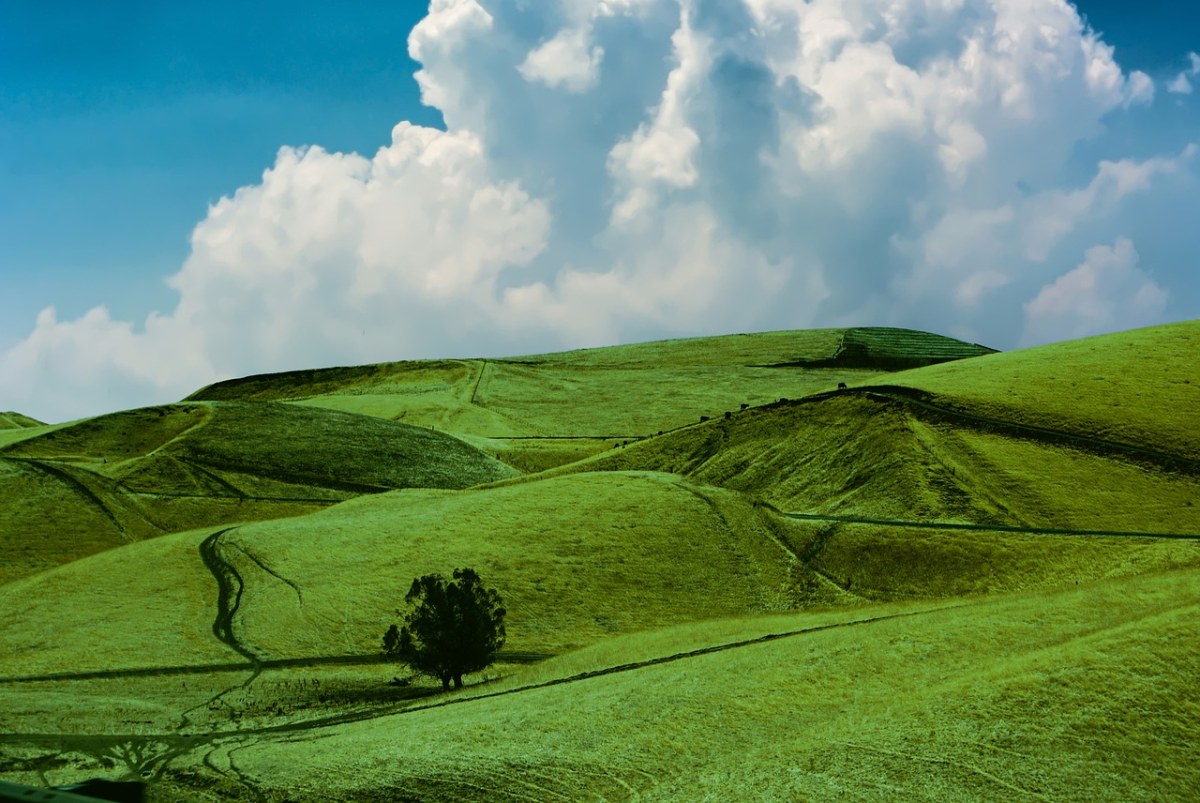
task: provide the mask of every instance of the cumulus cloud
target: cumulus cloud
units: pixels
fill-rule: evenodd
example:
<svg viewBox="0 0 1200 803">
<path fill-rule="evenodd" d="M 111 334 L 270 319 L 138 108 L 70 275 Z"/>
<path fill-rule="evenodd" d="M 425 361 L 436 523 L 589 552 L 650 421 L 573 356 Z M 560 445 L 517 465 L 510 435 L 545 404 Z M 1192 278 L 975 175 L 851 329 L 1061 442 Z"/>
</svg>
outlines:
<svg viewBox="0 0 1200 803">
<path fill-rule="evenodd" d="M 1081 163 L 1081 143 L 1103 143 L 1110 116 L 1149 114 L 1155 86 L 1144 73 L 1123 71 L 1108 47 L 1064 0 L 566 0 L 519 4 L 487 0 L 435 0 L 408 40 L 424 102 L 442 110 L 446 132 L 400 123 L 374 156 L 285 147 L 260 181 L 217 202 L 193 232 L 191 256 L 171 280 L 179 305 L 138 325 L 113 320 L 100 309 L 72 322 L 45 312 L 28 339 L 0 356 L 0 404 L 54 417 L 177 397 L 217 377 L 297 367 L 415 357 L 515 353 L 635 339 L 762 329 L 872 323 L 918 326 L 1007 347 L 1030 328 L 1025 302 L 1117 225 L 1136 238 L 1130 203 L 1176 215 L 1164 188 L 1194 172 L 1194 146 L 1181 139 L 1170 152 L 1147 156 L 1110 151 Z"/>
<path fill-rule="evenodd" d="M 1200 74 L 1200 55 L 1192 51 L 1189 55 L 1190 68 L 1180 72 L 1168 83 L 1167 90 L 1171 93 L 1188 95 L 1192 93 L 1193 87 L 1190 79 Z"/>
<path fill-rule="evenodd" d="M 1118 238 L 1113 246 L 1099 245 L 1088 250 L 1082 263 L 1042 288 L 1034 298 L 1024 305 L 1025 325 L 1021 340 L 1023 346 L 1074 338 L 1148 325 L 1160 322 L 1168 301 L 1168 293 L 1138 266 L 1139 257 L 1130 239 Z"/>
<path fill-rule="evenodd" d="M 518 69 L 526 79 L 540 81 L 551 87 L 562 87 L 575 92 L 581 92 L 593 87 L 598 79 L 598 71 L 604 52 L 602 47 L 588 45 L 589 30 L 582 29 L 565 29 L 530 52 Z"/>
</svg>

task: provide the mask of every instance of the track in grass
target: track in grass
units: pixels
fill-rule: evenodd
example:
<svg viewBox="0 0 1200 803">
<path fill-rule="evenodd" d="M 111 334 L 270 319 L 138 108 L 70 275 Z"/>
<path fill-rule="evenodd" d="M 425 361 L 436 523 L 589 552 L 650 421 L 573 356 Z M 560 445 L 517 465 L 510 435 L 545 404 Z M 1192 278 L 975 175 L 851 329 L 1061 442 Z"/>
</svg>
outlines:
<svg viewBox="0 0 1200 803">
<path fill-rule="evenodd" d="M 1037 535 L 1046 535 L 1138 538 L 1188 540 L 1200 540 L 1200 534 L 1132 531 L 1120 531 L 1089 529 L 1041 528 L 1012 525 L 886 519 L 792 512 L 782 512 L 785 517 L 799 520 L 835 523 L 863 524 L 903 528 L 995 532 L 1006 532 Z"/>
<path fill-rule="evenodd" d="M 862 626 L 892 620 L 917 617 L 982 605 L 984 601 L 972 601 L 813 626 L 724 643 L 645 660 L 612 666 L 493 692 L 453 697 L 433 703 L 413 705 L 406 703 L 396 710 L 376 709 L 321 717 L 302 722 L 193 733 L 82 735 L 75 733 L 13 733 L 0 735 L 0 744 L 55 744 L 57 740 L 87 739 L 99 744 L 119 743 L 123 741 L 152 739 L 172 743 L 185 739 L 188 745 L 199 746 L 221 739 L 292 733 L 353 723 L 389 716 L 411 714 L 432 709 L 523 693 L 666 664 L 771 642 L 845 628 Z"/>
</svg>

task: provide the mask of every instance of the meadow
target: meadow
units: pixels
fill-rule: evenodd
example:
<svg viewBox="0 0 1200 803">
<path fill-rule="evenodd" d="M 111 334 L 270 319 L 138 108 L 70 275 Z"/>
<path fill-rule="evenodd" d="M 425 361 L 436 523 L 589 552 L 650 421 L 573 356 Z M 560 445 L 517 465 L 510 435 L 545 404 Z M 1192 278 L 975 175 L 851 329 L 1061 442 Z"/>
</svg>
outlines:
<svg viewBox="0 0 1200 803">
<path fill-rule="evenodd" d="M 1200 784 L 1190 744 L 1200 707 L 1200 446 L 1193 423 L 1200 412 L 1200 321 L 1003 353 L 927 333 L 878 328 L 742 334 L 497 359 L 393 363 L 246 377 L 208 387 L 177 403 L 49 426 L 12 412 L 0 415 L 0 720 L 0 779 L 40 786 L 97 777 L 143 779 L 153 800 L 814 800 L 1187 799 Z M 509 638 L 496 663 L 453 693 L 382 658 L 381 639 L 414 576 L 470 565 L 503 594 Z"/>
</svg>

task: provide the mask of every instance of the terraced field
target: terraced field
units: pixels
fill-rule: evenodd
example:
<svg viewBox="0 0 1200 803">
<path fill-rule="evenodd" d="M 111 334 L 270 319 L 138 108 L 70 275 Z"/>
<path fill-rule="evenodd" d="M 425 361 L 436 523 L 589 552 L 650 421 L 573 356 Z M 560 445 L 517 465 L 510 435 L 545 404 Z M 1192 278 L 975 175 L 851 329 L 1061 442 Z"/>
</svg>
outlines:
<svg viewBox="0 0 1200 803">
<path fill-rule="evenodd" d="M 877 328 L 739 335 L 514 358 L 390 364 L 253 377 L 208 387 L 182 403 L 54 426 L 7 427 L 0 435 L 8 582 L 0 576 L 0 778 L 46 785 L 96 776 L 146 778 L 153 800 L 691 800 L 747 797 L 770 800 L 1188 799 L 1200 781 L 1189 743 L 1200 708 L 1194 669 L 1200 659 L 1200 444 L 1195 443 L 1200 323 L 1191 322 L 1004 354 L 927 333 Z M 470 564 L 505 596 L 509 639 L 497 663 L 452 694 L 381 659 L 380 640 L 413 576 Z"/>
</svg>

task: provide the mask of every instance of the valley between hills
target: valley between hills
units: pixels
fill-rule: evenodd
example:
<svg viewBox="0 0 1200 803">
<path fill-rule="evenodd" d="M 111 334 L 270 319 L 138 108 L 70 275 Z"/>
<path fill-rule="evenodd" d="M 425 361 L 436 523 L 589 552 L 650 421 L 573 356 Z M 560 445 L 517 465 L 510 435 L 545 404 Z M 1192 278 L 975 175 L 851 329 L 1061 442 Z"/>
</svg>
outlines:
<svg viewBox="0 0 1200 803">
<path fill-rule="evenodd" d="M 1194 747 L 1200 692 L 1200 322 L 1185 322 L 1002 353 L 931 333 L 874 327 L 729 335 L 496 359 L 414 361 L 258 375 L 213 384 L 177 402 L 48 426 L 15 411 L 0 415 L 0 779 L 49 787 L 95 777 L 146 781 L 148 801 L 937 800 L 1165 800 L 1193 798 L 1200 782 Z M 453 693 L 382 658 L 381 639 L 414 576 L 470 565 L 505 598 L 508 639 L 496 663 Z"/>
</svg>

